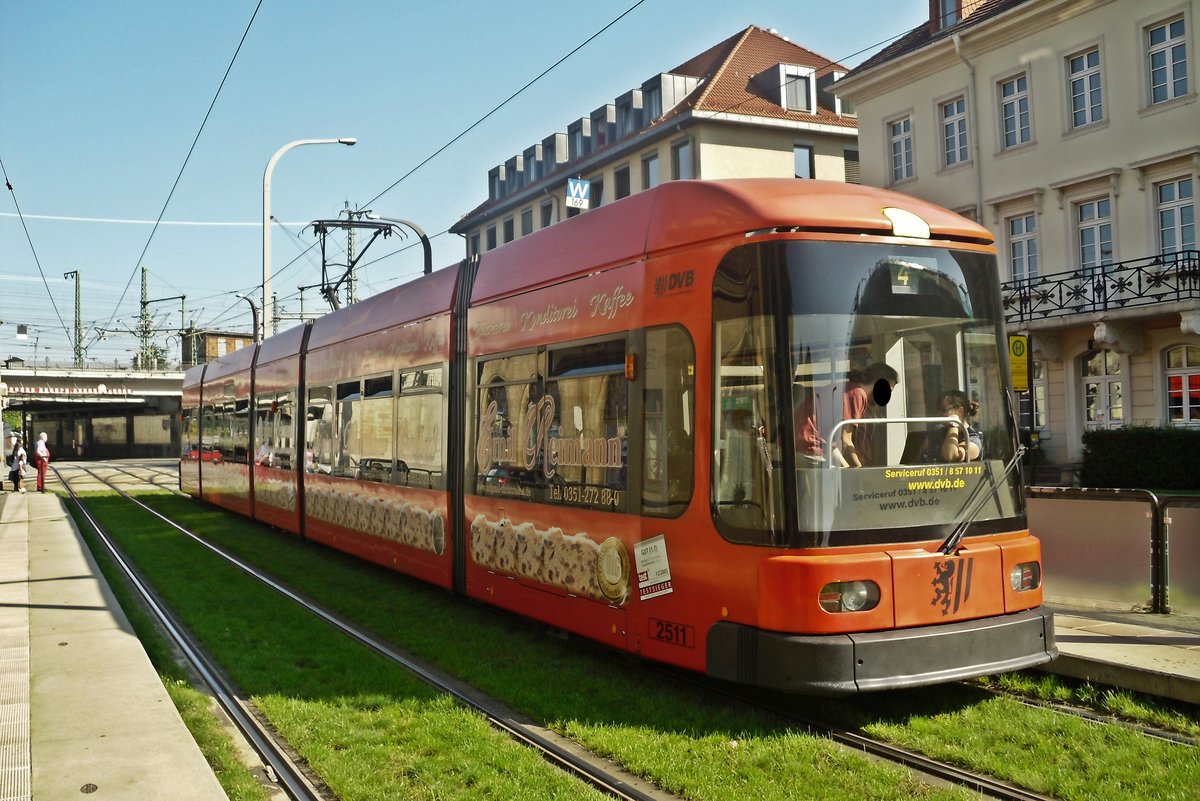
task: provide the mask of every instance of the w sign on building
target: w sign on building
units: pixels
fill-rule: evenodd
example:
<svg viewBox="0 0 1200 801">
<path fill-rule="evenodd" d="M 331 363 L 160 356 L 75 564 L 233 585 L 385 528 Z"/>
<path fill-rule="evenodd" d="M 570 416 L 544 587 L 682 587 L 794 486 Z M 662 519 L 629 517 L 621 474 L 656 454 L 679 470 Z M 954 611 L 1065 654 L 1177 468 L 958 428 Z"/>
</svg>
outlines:
<svg viewBox="0 0 1200 801">
<path fill-rule="evenodd" d="M 570 208 L 585 209 L 589 208 L 590 181 L 579 178 L 569 178 L 567 181 L 566 206 Z"/>
</svg>

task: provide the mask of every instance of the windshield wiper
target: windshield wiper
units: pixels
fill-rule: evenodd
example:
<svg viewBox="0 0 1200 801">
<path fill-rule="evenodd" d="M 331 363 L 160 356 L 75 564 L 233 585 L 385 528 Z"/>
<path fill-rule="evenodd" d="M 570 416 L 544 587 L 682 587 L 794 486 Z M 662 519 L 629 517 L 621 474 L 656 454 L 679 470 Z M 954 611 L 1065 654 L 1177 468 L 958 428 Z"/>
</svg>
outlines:
<svg viewBox="0 0 1200 801">
<path fill-rule="evenodd" d="M 953 553 L 958 547 L 967 530 L 982 509 L 988 494 L 980 494 L 980 490 L 986 485 L 981 481 L 976 486 L 964 505 L 964 510 L 968 510 L 966 515 L 946 540 L 936 549 L 946 555 Z M 1009 475 L 1026 451 L 1026 446 L 1018 444 L 1015 453 L 1006 465 L 1004 470 L 998 480 L 989 477 L 990 489 L 995 490 Z"/>
</svg>

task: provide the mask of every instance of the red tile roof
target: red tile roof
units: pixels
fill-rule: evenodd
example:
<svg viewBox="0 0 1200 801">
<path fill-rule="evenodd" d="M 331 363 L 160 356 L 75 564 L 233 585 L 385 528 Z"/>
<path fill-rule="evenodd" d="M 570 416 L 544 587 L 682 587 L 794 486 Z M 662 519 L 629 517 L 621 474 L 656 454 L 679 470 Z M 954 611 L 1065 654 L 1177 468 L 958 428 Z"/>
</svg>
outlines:
<svg viewBox="0 0 1200 801">
<path fill-rule="evenodd" d="M 821 107 L 814 113 L 790 111 L 780 105 L 779 89 L 771 85 L 772 77 L 756 80 L 760 74 L 781 63 L 813 68 L 818 77 L 833 71 L 847 72 L 847 68 L 834 61 L 793 43 L 774 33 L 753 25 L 669 71 L 673 74 L 698 76 L 704 79 L 696 91 L 654 124 L 668 121 L 690 110 L 718 112 L 811 122 L 851 128 L 857 127 L 857 118 L 840 116 Z"/>
</svg>

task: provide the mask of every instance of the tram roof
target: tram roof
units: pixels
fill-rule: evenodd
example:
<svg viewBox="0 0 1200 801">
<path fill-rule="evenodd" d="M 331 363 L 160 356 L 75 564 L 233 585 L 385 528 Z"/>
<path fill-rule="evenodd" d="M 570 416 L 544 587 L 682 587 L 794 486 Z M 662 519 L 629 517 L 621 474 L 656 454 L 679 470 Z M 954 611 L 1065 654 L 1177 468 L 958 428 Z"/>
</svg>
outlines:
<svg viewBox="0 0 1200 801">
<path fill-rule="evenodd" d="M 396 325 L 402 325 L 451 311 L 459 266 L 455 264 L 420 277 L 408 283 L 342 308 L 314 321 L 308 345 L 309 351 Z M 300 348 L 297 341 L 295 353 Z"/>
<path fill-rule="evenodd" d="M 686 246 L 765 229 L 796 227 L 893 236 L 893 222 L 882 210 L 890 206 L 914 213 L 929 225 L 931 237 L 991 243 L 994 236 L 980 225 L 929 202 L 887 190 L 833 181 L 761 178 L 757 179 L 698 180 L 671 181 L 517 239 L 483 255 L 471 302 L 483 302 Z"/>
</svg>

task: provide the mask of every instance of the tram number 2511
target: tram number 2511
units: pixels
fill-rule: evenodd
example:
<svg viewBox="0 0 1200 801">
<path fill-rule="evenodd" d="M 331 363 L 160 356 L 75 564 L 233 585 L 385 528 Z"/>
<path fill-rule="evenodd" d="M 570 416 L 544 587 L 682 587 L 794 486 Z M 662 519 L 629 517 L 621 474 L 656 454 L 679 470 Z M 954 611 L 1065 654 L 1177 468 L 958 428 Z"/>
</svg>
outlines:
<svg viewBox="0 0 1200 801">
<path fill-rule="evenodd" d="M 694 628 L 690 625 L 650 618 L 649 622 L 651 638 L 671 644 L 691 648 L 695 646 Z"/>
</svg>

